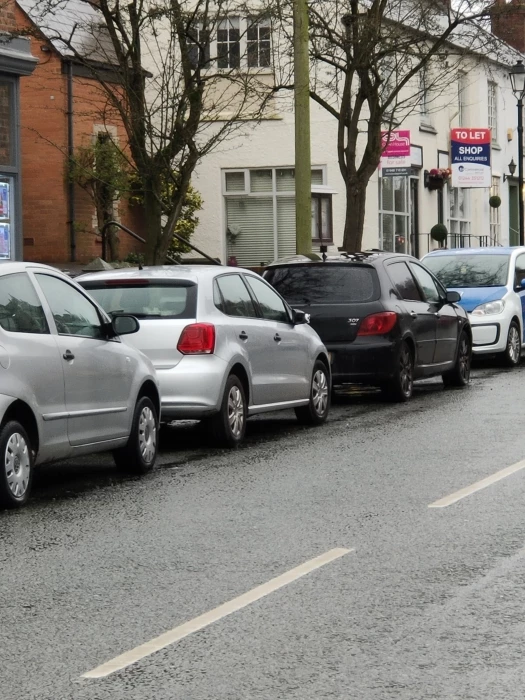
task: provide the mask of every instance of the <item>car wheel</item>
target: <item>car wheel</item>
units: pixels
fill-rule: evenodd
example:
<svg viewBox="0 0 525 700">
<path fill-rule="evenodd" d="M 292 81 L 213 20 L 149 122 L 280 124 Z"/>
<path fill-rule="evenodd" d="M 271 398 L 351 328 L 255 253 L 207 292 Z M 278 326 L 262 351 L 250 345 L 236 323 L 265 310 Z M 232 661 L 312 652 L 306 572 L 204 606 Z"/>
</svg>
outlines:
<svg viewBox="0 0 525 700">
<path fill-rule="evenodd" d="M 522 348 L 519 325 L 514 320 L 510 325 L 507 338 L 507 343 L 505 351 L 501 355 L 501 359 L 504 366 L 513 367 L 519 364 L 521 357 L 521 348 Z"/>
<path fill-rule="evenodd" d="M 158 448 L 158 420 L 157 411 L 152 401 L 147 397 L 142 397 L 137 402 L 135 409 L 130 437 L 127 444 L 122 448 L 114 450 L 113 454 L 116 465 L 121 470 L 136 474 L 145 474 L 152 469 L 156 460 Z"/>
<path fill-rule="evenodd" d="M 470 374 L 472 353 L 472 343 L 467 333 L 462 330 L 459 341 L 456 362 L 453 369 L 443 374 L 442 378 L 445 386 L 458 387 L 466 386 L 469 382 L 470 378 Z"/>
<path fill-rule="evenodd" d="M 0 453 L 2 462 L 0 468 L 0 507 L 15 508 L 25 505 L 30 495 L 33 473 L 33 454 L 29 438 L 23 426 L 16 421 L 10 421 L 0 430 Z"/>
<path fill-rule="evenodd" d="M 219 412 L 207 421 L 212 438 L 215 443 L 221 446 L 228 447 L 235 447 L 239 445 L 244 438 L 246 430 L 247 412 L 247 408 L 244 388 L 242 383 L 236 375 L 230 375 L 226 383 L 224 394 Z"/>
<path fill-rule="evenodd" d="M 296 408 L 295 410 L 296 416 L 300 423 L 307 425 L 320 425 L 326 421 L 329 412 L 331 400 L 331 391 L 328 371 L 325 365 L 322 361 L 318 360 L 315 364 L 312 376 L 310 391 L 310 397 L 308 405 Z"/>
<path fill-rule="evenodd" d="M 413 389 L 414 359 L 412 350 L 404 340 L 401 344 L 397 357 L 394 375 L 391 380 L 381 386 L 382 391 L 389 400 L 399 402 L 406 402 L 412 397 Z"/>
</svg>

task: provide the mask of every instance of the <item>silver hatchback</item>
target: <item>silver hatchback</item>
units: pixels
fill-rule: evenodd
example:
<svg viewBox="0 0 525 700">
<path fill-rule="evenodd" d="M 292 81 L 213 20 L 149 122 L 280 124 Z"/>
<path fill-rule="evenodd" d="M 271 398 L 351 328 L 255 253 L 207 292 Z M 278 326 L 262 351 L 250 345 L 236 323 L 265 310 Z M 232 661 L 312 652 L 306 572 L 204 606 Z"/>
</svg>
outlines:
<svg viewBox="0 0 525 700">
<path fill-rule="evenodd" d="M 141 330 L 128 340 L 150 357 L 156 369 L 161 389 L 162 421 L 193 418 L 205 420 L 216 441 L 228 446 L 235 446 L 244 438 L 247 416 L 264 412 L 293 408 L 300 422 L 319 425 L 327 419 L 330 403 L 330 366 L 326 349 L 303 312 L 293 310 L 260 276 L 247 270 L 215 266 L 166 266 L 95 273 L 80 276 L 76 279 L 110 315 L 125 313 L 135 315 L 141 322 Z"/>
<path fill-rule="evenodd" d="M 53 268 L 38 264 L 2 262 L 0 266 L 0 491 L 0 506 L 11 507 L 24 505 L 29 495 L 35 466 L 43 462 L 112 449 L 117 466 L 141 474 L 152 468 L 157 454 L 157 433 L 160 402 L 157 381 L 152 363 L 141 353 L 121 341 L 120 335 L 136 332 L 140 328 L 137 319 L 126 314 L 110 319 L 77 284 Z"/>
</svg>

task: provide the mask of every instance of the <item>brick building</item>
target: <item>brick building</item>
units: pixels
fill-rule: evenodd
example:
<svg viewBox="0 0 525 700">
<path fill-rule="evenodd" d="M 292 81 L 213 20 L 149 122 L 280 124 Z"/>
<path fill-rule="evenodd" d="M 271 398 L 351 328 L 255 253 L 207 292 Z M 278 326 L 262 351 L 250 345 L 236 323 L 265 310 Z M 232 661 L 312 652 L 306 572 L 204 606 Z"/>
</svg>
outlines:
<svg viewBox="0 0 525 700">
<path fill-rule="evenodd" d="M 32 12 L 38 3 L 32 0 L 10 3 L 11 30 L 29 36 L 30 49 L 36 66 L 31 76 L 23 79 L 20 84 L 20 159 L 23 176 L 21 183 L 21 203 L 23 230 L 23 259 L 51 263 L 86 262 L 102 254 L 102 239 L 96 235 L 97 225 L 94 204 L 88 193 L 77 185 L 70 184 L 67 174 L 68 156 L 80 146 L 90 146 L 100 133 L 108 133 L 121 145 L 127 143 L 119 116 L 109 107 L 107 96 L 90 71 L 74 57 L 80 54 L 98 68 L 102 66 L 101 43 L 85 32 L 76 37 L 74 46 L 67 47 L 59 42 L 48 28 L 44 34 L 32 20 Z M 72 1 L 55 16 L 57 33 L 70 29 L 70 35 L 80 12 L 97 12 L 87 4 Z M 122 199 L 115 208 L 115 217 L 133 230 L 140 228 L 139 213 Z M 124 258 L 129 251 L 141 251 L 142 245 L 123 232 L 120 236 L 120 257 Z M 104 58 L 106 77 L 114 83 L 118 83 L 118 77 Z M 99 18 L 94 15 L 93 26 L 101 33 Z M 15 257 L 22 258 L 22 252 L 18 246 Z"/>
</svg>

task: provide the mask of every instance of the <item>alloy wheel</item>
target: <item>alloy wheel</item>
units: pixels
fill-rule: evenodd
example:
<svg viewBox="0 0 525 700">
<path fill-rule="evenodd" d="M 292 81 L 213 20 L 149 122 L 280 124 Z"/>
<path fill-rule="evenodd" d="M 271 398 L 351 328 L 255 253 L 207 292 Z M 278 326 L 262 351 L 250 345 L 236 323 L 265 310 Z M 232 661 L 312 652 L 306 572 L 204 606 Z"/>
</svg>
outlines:
<svg viewBox="0 0 525 700">
<path fill-rule="evenodd" d="M 466 337 L 463 336 L 460 344 L 459 353 L 459 372 L 462 380 L 466 383 L 468 383 L 470 372 L 471 356 L 469 344 Z"/>
<path fill-rule="evenodd" d="M 154 414 L 153 413 L 149 406 L 145 406 L 141 412 L 139 420 L 139 446 L 142 457 L 147 464 L 151 463 L 155 457 L 156 452 L 157 432 L 157 427 Z"/>
<path fill-rule="evenodd" d="M 323 416 L 326 410 L 328 402 L 328 384 L 326 375 L 324 371 L 318 368 L 314 375 L 312 383 L 312 399 L 314 410 L 318 416 Z"/>
<path fill-rule="evenodd" d="M 242 433 L 245 418 L 244 413 L 244 404 L 242 394 L 238 386 L 233 385 L 231 388 L 228 397 L 228 421 L 232 435 L 237 439 Z"/>
<path fill-rule="evenodd" d="M 4 465 L 9 490 L 16 499 L 21 499 L 26 492 L 29 484 L 31 465 L 28 445 L 24 437 L 19 433 L 13 433 L 9 439 L 5 450 Z"/>
<path fill-rule="evenodd" d="M 518 329 L 513 325 L 509 328 L 508 343 L 508 353 L 510 358 L 513 363 L 517 363 L 519 359 L 521 347 Z"/>
<path fill-rule="evenodd" d="M 406 397 L 410 396 L 412 389 L 413 380 L 412 361 L 411 354 L 406 344 L 402 349 L 400 355 L 400 368 L 399 370 L 400 386 L 403 393 Z"/>
</svg>

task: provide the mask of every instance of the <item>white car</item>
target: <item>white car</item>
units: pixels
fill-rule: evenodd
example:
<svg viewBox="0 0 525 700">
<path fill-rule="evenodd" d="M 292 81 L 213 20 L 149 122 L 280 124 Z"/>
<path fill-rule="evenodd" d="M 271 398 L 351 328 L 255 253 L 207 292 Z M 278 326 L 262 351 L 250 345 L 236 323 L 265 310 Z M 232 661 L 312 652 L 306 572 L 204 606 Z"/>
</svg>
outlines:
<svg viewBox="0 0 525 700">
<path fill-rule="evenodd" d="M 510 367 L 519 365 L 524 338 L 525 318 L 525 247 L 491 247 L 475 249 L 444 249 L 433 251 L 423 258 L 422 262 L 434 273 L 447 289 L 457 291 L 461 296 L 460 305 L 468 312 L 473 334 L 473 352 L 477 355 L 499 355 L 505 364 Z"/>
</svg>

